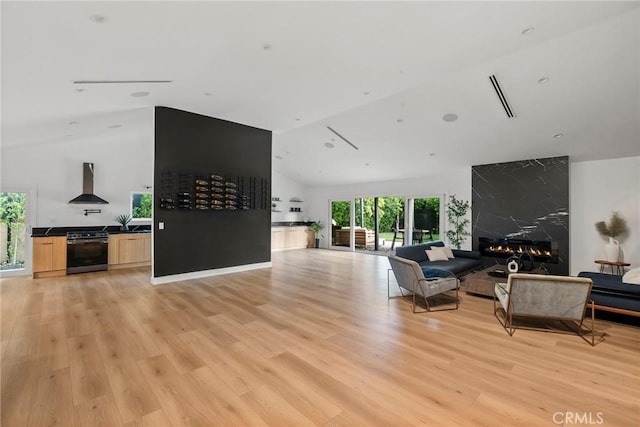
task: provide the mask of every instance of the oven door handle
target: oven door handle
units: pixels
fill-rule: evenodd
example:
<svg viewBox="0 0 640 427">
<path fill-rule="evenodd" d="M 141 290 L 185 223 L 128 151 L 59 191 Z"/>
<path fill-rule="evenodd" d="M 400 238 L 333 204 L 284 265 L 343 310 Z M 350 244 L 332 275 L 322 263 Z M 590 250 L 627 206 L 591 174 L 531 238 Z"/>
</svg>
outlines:
<svg viewBox="0 0 640 427">
<path fill-rule="evenodd" d="M 67 244 L 70 245 L 76 245 L 93 244 L 95 243 L 108 244 L 108 239 L 104 239 L 102 240 L 67 240 Z"/>
</svg>

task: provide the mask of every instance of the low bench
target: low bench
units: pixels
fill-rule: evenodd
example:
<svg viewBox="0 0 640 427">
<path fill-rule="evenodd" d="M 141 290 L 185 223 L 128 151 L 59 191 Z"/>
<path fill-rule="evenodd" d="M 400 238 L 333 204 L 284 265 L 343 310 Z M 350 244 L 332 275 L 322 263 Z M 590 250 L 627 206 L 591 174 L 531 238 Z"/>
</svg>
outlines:
<svg viewBox="0 0 640 427">
<path fill-rule="evenodd" d="M 634 316 L 640 316 L 640 285 L 623 282 L 622 276 L 604 273 L 590 272 L 580 272 L 577 277 L 588 278 L 593 281 L 593 285 L 590 298 L 593 300 L 593 308 L 599 310 Z"/>
</svg>

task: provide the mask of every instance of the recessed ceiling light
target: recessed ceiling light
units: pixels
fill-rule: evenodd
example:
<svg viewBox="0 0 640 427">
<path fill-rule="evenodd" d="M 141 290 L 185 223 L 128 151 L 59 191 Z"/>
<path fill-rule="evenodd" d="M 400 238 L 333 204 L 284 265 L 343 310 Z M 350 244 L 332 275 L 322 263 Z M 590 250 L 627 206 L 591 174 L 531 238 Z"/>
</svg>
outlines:
<svg viewBox="0 0 640 427">
<path fill-rule="evenodd" d="M 458 119 L 458 115 L 454 113 L 446 113 L 442 118 L 444 121 L 449 122 L 453 122 L 457 120 Z"/>
<path fill-rule="evenodd" d="M 522 36 L 523 35 L 526 35 L 531 33 L 536 29 L 532 26 L 530 27 L 528 27 L 521 31 Z"/>
<path fill-rule="evenodd" d="M 295 121 L 299 121 L 302 119 L 299 118 L 295 118 Z"/>
<path fill-rule="evenodd" d="M 272 48 L 273 47 L 269 44 L 265 44 L 262 46 L 263 50 L 271 50 Z"/>
<path fill-rule="evenodd" d="M 550 77 L 543 77 L 539 79 L 538 78 L 538 83 L 540 84 L 544 84 L 548 83 L 550 79 L 548 78 Z"/>
<path fill-rule="evenodd" d="M 368 91 L 364 92 L 364 95 L 369 95 L 370 93 L 371 92 Z"/>
<path fill-rule="evenodd" d="M 139 91 L 141 92 L 135 92 L 130 95 L 133 97 L 145 97 L 149 95 L 149 92 L 143 91 Z"/>
<path fill-rule="evenodd" d="M 283 158 L 283 157 L 279 155 L 275 155 L 275 158 L 279 160 L 282 160 Z"/>
<path fill-rule="evenodd" d="M 561 133 L 556 133 L 558 134 L 554 134 L 553 137 L 556 138 L 562 138 L 564 135 Z"/>
<path fill-rule="evenodd" d="M 76 125 L 79 123 L 75 121 L 72 121 L 67 123 L 70 125 Z"/>
<path fill-rule="evenodd" d="M 107 21 L 107 18 L 103 15 L 95 14 L 97 15 L 93 15 L 89 18 L 92 22 L 97 23 L 103 23 Z"/>
<path fill-rule="evenodd" d="M 111 129 L 123 127 L 123 125 L 121 124 L 113 124 L 115 125 L 110 125 L 109 128 L 113 128 Z"/>
<path fill-rule="evenodd" d="M 365 167 L 366 165 L 367 167 L 371 165 L 369 163 L 365 163 Z"/>
<path fill-rule="evenodd" d="M 403 121 L 403 119 L 402 118 L 398 118 L 396 121 L 398 122 L 396 123 L 402 123 Z"/>
<path fill-rule="evenodd" d="M 75 91 L 81 93 L 86 91 L 86 89 L 82 88 L 78 88 L 76 89 L 75 90 Z"/>
<path fill-rule="evenodd" d="M 326 142 L 325 144 L 324 142 L 324 146 L 330 149 L 334 148 L 335 146 L 334 144 L 330 142 Z"/>
<path fill-rule="evenodd" d="M 206 97 L 212 96 L 212 94 L 208 92 L 204 93 L 204 96 L 208 96 Z"/>
<path fill-rule="evenodd" d="M 430 155 L 428 156 L 432 157 L 436 156 L 436 153 L 434 152 L 432 152 L 428 154 Z"/>
</svg>

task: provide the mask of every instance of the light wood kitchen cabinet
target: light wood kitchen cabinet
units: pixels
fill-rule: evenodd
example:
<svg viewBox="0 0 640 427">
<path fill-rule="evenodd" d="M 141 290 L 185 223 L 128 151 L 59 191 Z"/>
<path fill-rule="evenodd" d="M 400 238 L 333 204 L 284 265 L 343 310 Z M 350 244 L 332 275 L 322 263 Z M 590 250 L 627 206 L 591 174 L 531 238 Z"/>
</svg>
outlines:
<svg viewBox="0 0 640 427">
<path fill-rule="evenodd" d="M 271 239 L 271 249 L 275 250 L 294 249 L 307 248 L 309 243 L 309 236 L 308 232 L 309 228 L 304 226 L 294 226 L 290 227 L 272 227 Z"/>
<path fill-rule="evenodd" d="M 33 277 L 47 277 L 62 276 L 66 275 L 66 256 L 67 252 L 66 236 L 59 237 L 33 237 Z"/>
<path fill-rule="evenodd" d="M 146 233 L 130 234 L 125 233 L 121 234 L 114 234 L 109 236 L 109 254 L 108 258 L 109 268 L 118 268 L 148 265 L 151 260 L 151 233 Z"/>
<path fill-rule="evenodd" d="M 285 245 L 285 231 L 283 227 L 273 227 L 271 233 L 271 250 L 280 250 L 284 249 Z"/>
</svg>

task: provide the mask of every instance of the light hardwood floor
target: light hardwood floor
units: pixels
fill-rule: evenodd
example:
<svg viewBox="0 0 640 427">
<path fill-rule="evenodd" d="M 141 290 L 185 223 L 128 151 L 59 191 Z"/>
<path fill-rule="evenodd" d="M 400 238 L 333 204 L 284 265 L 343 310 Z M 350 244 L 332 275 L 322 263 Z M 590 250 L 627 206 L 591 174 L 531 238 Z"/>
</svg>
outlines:
<svg viewBox="0 0 640 427">
<path fill-rule="evenodd" d="M 458 311 L 412 314 L 407 301 L 386 298 L 387 258 L 356 253 L 307 249 L 273 253 L 273 268 L 153 287 L 149 285 L 149 269 L 120 270 L 43 279 L 17 278 L 1 280 L 2 426 L 148 426 L 335 425 L 552 426 L 570 416 L 590 416 L 592 421 L 603 420 L 606 426 L 638 426 L 640 391 L 640 327 L 597 320 L 596 331 L 607 336 L 594 348 L 575 335 L 519 330 L 510 338 L 492 314 L 492 300 L 461 294 L 462 302 Z"/>
</svg>

